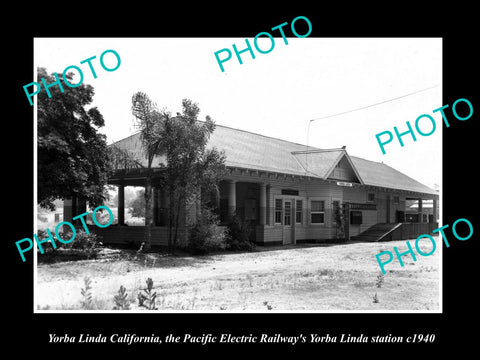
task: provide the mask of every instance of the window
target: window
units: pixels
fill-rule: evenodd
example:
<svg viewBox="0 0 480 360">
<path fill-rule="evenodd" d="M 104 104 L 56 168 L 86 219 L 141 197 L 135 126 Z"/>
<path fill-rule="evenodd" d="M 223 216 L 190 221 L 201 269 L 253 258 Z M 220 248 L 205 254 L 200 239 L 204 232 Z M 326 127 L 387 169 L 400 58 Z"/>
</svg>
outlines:
<svg viewBox="0 0 480 360">
<path fill-rule="evenodd" d="M 324 224 L 325 210 L 325 201 L 316 200 L 312 200 L 311 203 L 311 223 L 314 224 Z"/>
<path fill-rule="evenodd" d="M 275 224 L 281 224 L 282 222 L 282 199 L 275 199 Z"/>
<path fill-rule="evenodd" d="M 367 197 L 367 201 L 370 202 L 374 202 L 375 200 L 375 193 L 368 193 Z"/>
<path fill-rule="evenodd" d="M 358 225 L 362 224 L 362 212 L 360 211 L 351 211 L 350 214 L 350 224 L 358 224 Z"/>
<path fill-rule="evenodd" d="M 295 220 L 296 224 L 302 224 L 303 220 L 303 201 L 301 200 L 296 200 L 296 215 Z"/>
<path fill-rule="evenodd" d="M 399 196 L 393 196 L 393 204 L 399 204 Z"/>
<path fill-rule="evenodd" d="M 284 225 L 286 226 L 290 226 L 291 224 L 291 208 L 292 202 L 290 201 L 285 201 L 284 206 L 285 204 L 284 219 Z"/>
</svg>

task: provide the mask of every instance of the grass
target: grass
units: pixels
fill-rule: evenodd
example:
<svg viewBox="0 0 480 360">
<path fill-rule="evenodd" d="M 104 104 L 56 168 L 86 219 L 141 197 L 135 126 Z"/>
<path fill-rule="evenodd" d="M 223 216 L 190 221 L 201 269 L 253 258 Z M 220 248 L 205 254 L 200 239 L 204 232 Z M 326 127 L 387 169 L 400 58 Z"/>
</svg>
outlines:
<svg viewBox="0 0 480 360">
<path fill-rule="evenodd" d="M 404 256 L 405 267 L 393 262 L 386 266 L 387 273 L 382 276 L 374 255 L 383 250 L 392 249 L 405 243 L 400 241 L 384 243 L 355 243 L 332 246 L 311 246 L 268 249 L 251 253 L 222 254 L 196 257 L 186 255 L 171 257 L 164 254 L 148 253 L 138 257 L 133 250 L 105 249 L 96 260 L 85 260 L 38 264 L 38 309 L 52 310 L 59 309 L 81 309 L 83 277 L 88 276 L 91 281 L 90 288 L 92 295 L 90 307 L 94 309 L 112 310 L 116 303 L 114 297 L 129 303 L 131 310 L 143 310 L 146 306 L 139 306 L 138 294 L 145 292 L 145 280 L 151 277 L 150 295 L 155 294 L 154 305 L 159 311 L 166 310 L 262 311 L 317 310 L 439 310 L 439 268 L 441 256 L 437 252 L 427 258 L 418 256 L 417 263 Z M 121 295 L 118 290 L 123 287 Z"/>
</svg>

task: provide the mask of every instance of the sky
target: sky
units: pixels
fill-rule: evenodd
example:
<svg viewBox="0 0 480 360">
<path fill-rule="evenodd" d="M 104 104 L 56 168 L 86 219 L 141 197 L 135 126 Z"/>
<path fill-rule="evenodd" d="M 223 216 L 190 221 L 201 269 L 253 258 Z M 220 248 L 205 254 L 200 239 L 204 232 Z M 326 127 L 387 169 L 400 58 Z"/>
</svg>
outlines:
<svg viewBox="0 0 480 360">
<path fill-rule="evenodd" d="M 436 184 L 441 185 L 443 123 L 440 114 L 432 111 L 442 106 L 442 38 L 288 38 L 288 46 L 281 37 L 275 39 L 274 49 L 266 54 L 259 53 L 252 44 L 255 59 L 247 52 L 241 54 L 243 65 L 238 62 L 232 48 L 234 43 L 240 51 L 246 47 L 245 38 L 36 38 L 34 42 L 34 66 L 45 67 L 49 73 L 56 72 L 60 75 L 67 66 L 76 65 L 82 69 L 85 83 L 92 85 L 96 91 L 92 106 L 97 106 L 105 119 L 105 126 L 99 130 L 106 135 L 109 144 L 137 132 L 131 110 L 131 97 L 137 91 L 145 92 L 161 108 L 165 108 L 173 114 L 180 111 L 182 99 L 188 98 L 199 104 L 201 121 L 208 115 L 218 124 L 320 148 L 337 148 L 345 146 L 349 155 L 384 163 L 433 188 Z M 431 115 L 436 121 L 436 130 L 430 137 L 416 134 L 417 142 L 409 135 L 402 136 L 403 148 L 395 137 L 391 143 L 385 146 L 386 154 L 382 154 L 375 135 L 384 131 L 394 132 L 395 125 L 401 133 L 407 130 L 407 120 L 414 129 L 416 119 L 423 114 Z M 100 54 L 109 49 L 117 51 L 121 59 L 120 68 L 111 72 L 104 71 L 99 62 Z M 232 53 L 232 59 L 223 63 L 225 71 L 221 72 L 214 53 L 227 47 Z M 87 65 L 79 62 L 96 55 L 92 62 L 98 78 L 93 77 Z M 433 127 L 424 117 L 419 123 L 420 129 L 427 134 Z M 115 56 L 106 53 L 104 60 L 108 67 L 116 66 Z M 271 46 L 269 38 L 260 38 L 258 44 L 261 49 L 267 49 Z"/>
</svg>

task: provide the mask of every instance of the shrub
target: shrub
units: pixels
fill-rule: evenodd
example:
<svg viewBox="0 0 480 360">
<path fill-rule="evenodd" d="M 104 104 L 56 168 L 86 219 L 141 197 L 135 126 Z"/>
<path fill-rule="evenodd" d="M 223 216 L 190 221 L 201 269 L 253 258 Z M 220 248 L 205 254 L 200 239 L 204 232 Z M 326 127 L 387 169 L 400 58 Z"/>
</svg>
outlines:
<svg viewBox="0 0 480 360">
<path fill-rule="evenodd" d="M 80 249 L 83 250 L 95 248 L 101 246 L 102 244 L 100 240 L 101 238 L 100 236 L 96 234 L 91 232 L 88 234 L 83 230 L 77 230 L 76 232 L 76 236 L 74 240 L 71 244 L 72 248 L 76 249 Z"/>
<path fill-rule="evenodd" d="M 40 246 L 43 250 L 45 254 L 46 254 L 54 250 L 52 243 L 50 241 L 42 243 L 41 244 L 36 251 L 40 252 Z M 38 229 L 37 233 L 37 237 L 39 241 L 41 241 L 49 237 L 46 230 L 40 229 Z M 55 233 L 51 231 L 52 236 L 57 247 L 61 244 L 56 237 Z"/>
<path fill-rule="evenodd" d="M 381 285 L 382 287 L 384 281 L 384 277 L 383 273 L 379 273 L 381 274 L 377 275 L 376 286 L 377 288 L 381 288 Z"/>
<path fill-rule="evenodd" d="M 342 205 L 339 205 L 334 207 L 334 216 L 336 227 L 336 237 L 337 241 L 343 241 L 346 239 L 345 234 L 345 223 L 346 221 L 345 216 L 345 211 Z"/>
<path fill-rule="evenodd" d="M 76 254 L 81 257 L 91 258 L 95 258 L 102 246 L 101 237 L 96 234 L 91 232 L 88 234 L 82 229 L 77 229 L 74 240 L 66 244 L 61 242 L 52 230 L 51 233 L 57 248 L 61 248 L 69 250 L 74 249 Z M 50 253 L 53 251 L 53 247 L 50 241 L 41 244 L 41 246 L 45 253 Z M 48 238 L 48 233 L 44 230 L 37 230 L 37 236 L 39 240 L 42 240 Z M 71 239 L 72 235 L 72 231 L 62 232 L 60 229 L 59 236 L 63 239 Z"/>
<path fill-rule="evenodd" d="M 219 225 L 219 219 L 217 215 L 213 213 L 209 208 L 203 208 L 201 215 L 197 220 L 197 222 L 190 230 L 190 238 L 188 246 L 188 250 L 193 254 L 205 254 L 211 252 L 225 249 L 228 236 L 225 228 L 220 226 Z"/>
<path fill-rule="evenodd" d="M 113 309 L 116 310 L 129 310 L 130 308 L 129 302 L 127 298 L 127 295 L 126 288 L 121 285 L 117 295 L 114 296 L 115 307 L 114 305 Z"/>
<path fill-rule="evenodd" d="M 88 259 L 96 257 L 103 244 L 100 240 L 102 238 L 96 234 L 91 232 L 88 234 L 83 230 L 77 229 L 75 238 L 71 243 L 65 244 L 60 243 L 63 248 L 70 249 L 74 249 L 82 255 L 86 256 Z M 66 233 L 65 238 L 67 239 L 71 238 L 71 232 L 67 234 Z"/>
<path fill-rule="evenodd" d="M 255 243 L 250 240 L 250 234 L 252 230 L 250 225 L 248 222 L 242 221 L 240 217 L 234 216 L 227 225 L 228 229 L 228 235 L 227 242 L 226 246 L 228 250 L 241 250 L 252 251 L 255 247 Z"/>
<path fill-rule="evenodd" d="M 144 292 L 139 292 L 137 298 L 139 302 L 139 307 L 144 307 L 149 310 L 155 310 L 159 309 L 157 308 L 155 303 L 157 294 L 151 290 L 153 290 L 153 281 L 150 277 L 146 281 L 147 287 L 142 291 Z"/>
<path fill-rule="evenodd" d="M 83 299 L 80 303 L 82 308 L 86 310 L 91 310 L 92 308 L 92 295 L 91 291 L 92 287 L 91 286 L 91 282 L 90 278 L 87 276 L 85 277 L 84 278 L 84 282 L 85 288 L 81 288 L 81 294 L 83 298 Z"/>
</svg>

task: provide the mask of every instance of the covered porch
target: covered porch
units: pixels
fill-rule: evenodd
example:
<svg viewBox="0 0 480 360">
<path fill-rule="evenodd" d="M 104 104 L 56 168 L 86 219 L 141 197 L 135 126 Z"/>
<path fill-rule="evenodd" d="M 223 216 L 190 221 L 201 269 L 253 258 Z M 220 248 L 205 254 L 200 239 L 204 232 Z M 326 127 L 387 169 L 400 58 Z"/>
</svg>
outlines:
<svg viewBox="0 0 480 360">
<path fill-rule="evenodd" d="M 251 242 L 256 240 L 258 225 L 267 223 L 267 185 L 262 182 L 225 179 L 219 182 L 218 192 L 206 194 L 202 192 L 195 200 L 180 206 L 180 221 L 178 231 L 178 244 L 188 241 L 188 229 L 195 223 L 203 205 L 209 206 L 218 215 L 222 225 L 226 225 L 233 216 L 237 216 L 251 227 Z M 111 209 L 114 215 L 113 224 L 107 228 L 90 227 L 93 231 L 102 237 L 102 242 L 106 244 L 120 244 L 138 246 L 143 242 L 146 228 L 144 218 L 139 222 L 128 221 L 126 201 L 125 195 L 127 187 L 146 188 L 146 177 L 143 169 L 117 171 L 109 180 L 109 185 L 113 185 L 116 189 L 116 206 Z M 160 171 L 154 169 L 152 180 L 152 193 L 153 225 L 151 229 L 151 246 L 167 246 L 169 235 L 169 195 L 160 182 Z M 86 204 L 73 197 L 64 201 L 64 220 L 72 222 L 72 218 L 81 213 L 86 211 Z"/>
</svg>

